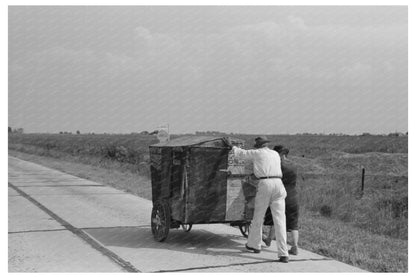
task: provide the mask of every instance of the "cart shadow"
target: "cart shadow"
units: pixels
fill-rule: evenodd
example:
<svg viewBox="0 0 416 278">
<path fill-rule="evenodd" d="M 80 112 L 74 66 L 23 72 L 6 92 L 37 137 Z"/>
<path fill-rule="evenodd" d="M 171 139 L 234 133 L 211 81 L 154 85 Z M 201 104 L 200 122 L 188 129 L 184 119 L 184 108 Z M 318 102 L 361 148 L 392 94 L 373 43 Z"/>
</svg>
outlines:
<svg viewBox="0 0 416 278">
<path fill-rule="evenodd" d="M 170 230 L 168 238 L 163 242 L 158 242 L 154 240 L 150 226 L 146 227 L 119 227 L 97 228 L 88 228 L 84 230 L 102 244 L 107 247 L 118 247 L 142 249 L 159 249 L 176 251 L 196 254 L 233 256 L 237 257 L 254 259 L 264 261 L 266 259 L 246 250 L 245 246 L 246 240 L 244 237 L 230 234 L 219 234 L 200 229 L 196 229 L 189 232 L 185 232 L 179 229 L 174 229 Z M 274 252 L 263 249 L 262 252 Z"/>
</svg>

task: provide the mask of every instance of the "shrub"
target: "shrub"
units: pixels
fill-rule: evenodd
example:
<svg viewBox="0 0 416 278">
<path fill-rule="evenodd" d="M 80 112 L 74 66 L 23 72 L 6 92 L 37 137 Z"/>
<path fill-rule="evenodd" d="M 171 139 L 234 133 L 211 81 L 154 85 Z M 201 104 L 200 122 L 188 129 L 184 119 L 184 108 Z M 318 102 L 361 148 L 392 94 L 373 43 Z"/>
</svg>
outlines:
<svg viewBox="0 0 416 278">
<path fill-rule="evenodd" d="M 327 217 L 331 217 L 332 213 L 332 209 L 331 207 L 327 205 L 323 205 L 323 207 L 322 205 L 319 211 L 321 215 Z"/>
</svg>

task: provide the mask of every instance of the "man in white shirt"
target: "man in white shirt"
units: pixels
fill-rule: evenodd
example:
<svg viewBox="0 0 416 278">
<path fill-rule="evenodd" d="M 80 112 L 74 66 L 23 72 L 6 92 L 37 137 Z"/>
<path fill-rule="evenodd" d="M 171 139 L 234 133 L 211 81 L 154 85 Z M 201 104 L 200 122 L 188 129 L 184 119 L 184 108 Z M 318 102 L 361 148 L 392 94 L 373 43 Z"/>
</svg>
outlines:
<svg viewBox="0 0 416 278">
<path fill-rule="evenodd" d="M 277 249 L 279 261 L 287 263 L 289 260 L 286 238 L 285 198 L 286 192 L 281 179 L 282 178 L 281 163 L 279 154 L 266 146 L 269 141 L 266 137 L 256 137 L 255 142 L 254 150 L 245 150 L 231 145 L 229 138 L 224 138 L 225 143 L 231 148 L 237 158 L 248 159 L 253 161 L 253 168 L 255 176 L 260 179 L 257 190 L 253 220 L 252 220 L 246 248 L 260 254 L 262 238 L 262 227 L 266 210 L 270 205 L 275 229 Z"/>
</svg>

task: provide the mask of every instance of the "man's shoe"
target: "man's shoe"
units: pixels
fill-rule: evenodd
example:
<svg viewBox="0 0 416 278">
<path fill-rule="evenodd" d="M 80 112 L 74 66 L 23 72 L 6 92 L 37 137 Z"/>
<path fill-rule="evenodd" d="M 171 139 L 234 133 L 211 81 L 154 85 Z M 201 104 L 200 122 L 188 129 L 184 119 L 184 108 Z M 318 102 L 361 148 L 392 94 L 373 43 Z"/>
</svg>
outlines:
<svg viewBox="0 0 416 278">
<path fill-rule="evenodd" d="M 289 262 L 289 257 L 287 256 L 283 256 L 279 257 L 279 258 L 278 262 L 287 263 Z"/>
<path fill-rule="evenodd" d="M 247 249 L 254 252 L 255 253 L 260 253 L 261 251 L 261 250 L 249 247 L 247 244 L 245 245 L 246 249 Z"/>
<path fill-rule="evenodd" d="M 266 246 L 269 247 L 270 247 L 272 239 L 271 241 L 271 238 L 264 238 L 262 239 Z"/>
<path fill-rule="evenodd" d="M 289 254 L 294 255 L 298 255 L 298 250 L 297 246 L 292 246 L 290 250 L 288 252 Z"/>
</svg>

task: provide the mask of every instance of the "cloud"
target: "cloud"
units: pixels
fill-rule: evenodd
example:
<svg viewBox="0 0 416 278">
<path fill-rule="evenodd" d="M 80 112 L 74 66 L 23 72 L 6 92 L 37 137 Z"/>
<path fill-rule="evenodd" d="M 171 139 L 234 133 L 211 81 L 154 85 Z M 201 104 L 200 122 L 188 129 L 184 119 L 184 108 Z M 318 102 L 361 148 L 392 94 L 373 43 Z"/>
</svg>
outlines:
<svg viewBox="0 0 416 278">
<path fill-rule="evenodd" d="M 149 30 L 139 25 L 134 31 L 134 38 L 136 45 L 136 56 L 144 58 L 152 59 L 152 62 L 159 62 L 160 60 L 164 60 L 164 63 L 172 65 L 176 60 L 177 62 L 179 57 L 177 56 L 181 54 L 181 45 L 179 41 L 175 39 L 171 36 L 166 34 L 157 33 L 153 33 Z"/>
<path fill-rule="evenodd" d="M 134 55 L 126 55 L 118 53 L 101 53 L 86 49 L 76 50 L 62 47 L 49 49 L 29 55 L 25 60 L 11 62 L 11 72 L 25 71 L 25 67 L 42 71 L 51 70 L 57 74 L 66 71 L 76 71 L 84 76 L 97 75 L 108 75 L 113 78 L 130 75 L 137 80 L 154 80 L 163 75 L 172 76 L 179 80 L 186 80 L 187 86 L 202 82 L 229 86 L 251 82 L 262 83 L 274 83 L 273 79 L 297 78 L 311 80 L 328 80 L 336 78 L 344 78 L 349 79 L 353 77 L 368 76 L 371 72 L 369 68 L 384 68 L 387 73 L 398 69 L 397 62 L 393 61 L 396 56 L 391 55 L 393 42 L 398 39 L 394 36 L 402 30 L 403 26 L 377 27 L 355 27 L 343 25 L 310 25 L 300 17 L 291 15 L 277 20 L 236 26 L 211 34 L 197 34 L 179 35 L 153 32 L 144 26 L 137 26 L 132 33 L 132 39 L 136 45 Z M 374 63 L 373 56 L 380 57 L 384 55 L 383 65 Z"/>
<path fill-rule="evenodd" d="M 143 27 L 140 26 L 135 29 L 135 36 L 139 39 L 143 39 L 147 41 L 152 40 L 152 37 L 149 30 Z"/>
<path fill-rule="evenodd" d="M 302 18 L 293 16 L 288 16 L 279 22 L 271 21 L 239 26 L 228 29 L 226 32 L 232 36 L 244 34 L 246 36 L 251 34 L 255 37 L 259 35 L 264 37 L 271 42 L 275 43 L 278 39 L 281 43 L 285 43 L 280 39 L 288 38 L 299 35 L 303 33 L 308 30 L 308 28 Z"/>
<path fill-rule="evenodd" d="M 195 93 L 217 96 L 221 98 L 238 96 L 236 105 L 248 105 L 252 100 L 252 94 L 257 93 L 267 98 L 290 93 L 300 100 L 308 94 L 322 94 L 322 91 L 338 89 L 334 94 L 341 94 L 342 90 L 347 91 L 349 87 L 366 87 L 370 84 L 384 84 L 395 81 L 385 75 L 392 76 L 403 67 L 401 59 L 405 61 L 407 56 L 399 52 L 405 58 L 391 54 L 392 41 L 386 44 L 386 40 L 398 40 L 394 36 L 394 30 L 402 34 L 400 27 L 396 26 L 385 29 L 377 27 L 311 25 L 300 17 L 290 16 L 276 20 L 236 26 L 220 30 L 216 33 L 202 34 L 155 33 L 143 25 L 131 30 L 131 39 L 134 43 L 135 51 L 130 55 L 119 53 L 101 52 L 90 49 L 71 49 L 63 47 L 56 47 L 29 54 L 16 61 L 11 61 L 11 79 L 17 87 L 32 86 L 31 90 L 47 91 L 44 87 L 49 87 L 49 96 L 55 91 L 66 92 L 77 91 L 88 92 L 92 96 L 126 94 L 125 99 L 132 101 L 136 95 L 156 101 L 166 93 L 176 93 L 194 104 L 201 104 L 194 99 Z M 209 100 L 204 103 L 206 109 L 215 108 L 219 103 Z M 31 80 L 22 84 L 17 83 L 22 79 Z M 387 38 L 382 35 L 385 30 Z"/>
<path fill-rule="evenodd" d="M 10 23 L 9 64 L 9 113 L 11 122 L 18 120 L 30 131 L 29 123 L 47 125 L 53 130 L 83 129 L 97 131 L 151 129 L 162 122 L 170 122 L 175 130 L 188 131 L 203 129 L 215 129 L 248 132 L 282 131 L 320 130 L 331 122 L 340 132 L 358 130 L 363 123 L 382 123 L 384 130 L 390 129 L 387 117 L 401 117 L 401 124 L 406 125 L 406 113 L 400 114 L 407 106 L 407 11 L 404 7 L 392 17 L 389 6 L 381 13 L 375 8 L 332 9 L 286 8 L 193 8 L 134 9 L 130 15 L 110 9 L 87 9 L 88 22 L 79 19 L 79 12 L 70 18 L 57 16 L 55 10 L 49 14 L 32 12 L 25 18 L 16 10 Z M 382 107 L 397 107 L 397 112 L 390 110 L 386 114 Z"/>
<path fill-rule="evenodd" d="M 299 17 L 293 16 L 292 15 L 287 17 L 287 21 L 294 27 L 298 30 L 303 30 L 303 31 L 308 29 L 308 28 L 305 23 L 303 19 Z"/>
</svg>

